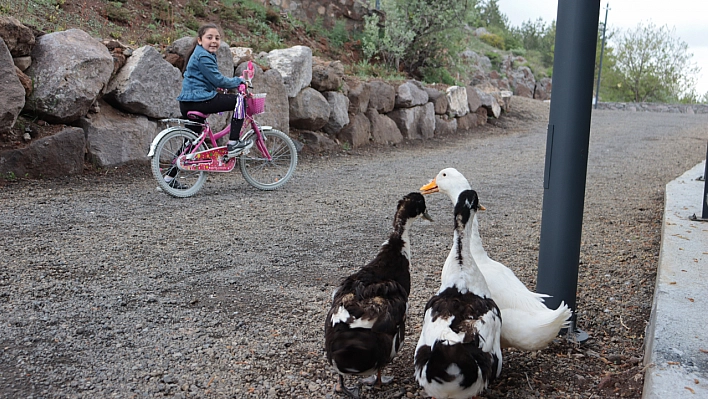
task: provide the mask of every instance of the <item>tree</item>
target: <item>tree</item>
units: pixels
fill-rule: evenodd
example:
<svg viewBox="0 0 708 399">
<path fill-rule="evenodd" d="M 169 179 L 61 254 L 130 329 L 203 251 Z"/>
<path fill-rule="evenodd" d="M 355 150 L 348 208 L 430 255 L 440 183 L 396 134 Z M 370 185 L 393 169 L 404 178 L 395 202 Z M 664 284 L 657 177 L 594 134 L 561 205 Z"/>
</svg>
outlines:
<svg viewBox="0 0 708 399">
<path fill-rule="evenodd" d="M 623 101 L 646 102 L 676 102 L 690 92 L 695 84 L 695 75 L 700 69 L 691 62 L 693 54 L 688 52 L 688 45 L 675 36 L 675 29 L 670 29 L 666 26 L 658 27 L 650 22 L 645 25 L 641 23 L 634 29 L 626 32 L 619 38 L 615 48 L 614 59 L 615 63 L 614 70 L 617 74 L 618 81 L 615 87 L 607 87 L 620 97 L 630 96 Z"/>
<path fill-rule="evenodd" d="M 424 70 L 433 70 L 452 64 L 451 57 L 457 54 L 461 46 L 463 31 L 466 22 L 471 19 L 476 19 L 476 0 L 381 0 L 381 10 L 385 16 L 381 22 L 376 16 L 367 17 L 362 42 L 362 46 L 367 57 L 377 57 L 391 66 L 405 70 L 414 76 L 421 77 Z"/>
</svg>

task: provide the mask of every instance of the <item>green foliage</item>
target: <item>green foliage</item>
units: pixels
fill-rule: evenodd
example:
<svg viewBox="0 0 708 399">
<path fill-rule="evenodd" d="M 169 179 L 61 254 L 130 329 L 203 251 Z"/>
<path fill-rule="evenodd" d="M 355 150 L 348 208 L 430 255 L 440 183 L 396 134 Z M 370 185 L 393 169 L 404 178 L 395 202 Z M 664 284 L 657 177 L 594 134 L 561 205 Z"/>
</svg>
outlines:
<svg viewBox="0 0 708 399">
<path fill-rule="evenodd" d="M 456 85 L 456 81 L 447 69 L 443 68 L 437 68 L 426 67 L 422 68 L 423 78 L 424 83 L 443 83 L 449 85 Z"/>
<path fill-rule="evenodd" d="M 679 38 L 675 37 L 675 30 L 664 26 L 658 27 L 651 22 L 645 25 L 641 22 L 635 29 L 626 31 L 618 40 L 615 48 L 606 52 L 604 62 L 608 62 L 609 73 L 606 81 L 604 77 L 605 68 L 603 64 L 603 77 L 601 81 L 605 94 L 611 99 L 622 101 L 647 102 L 667 102 L 690 101 L 698 98 L 693 91 L 695 86 L 695 76 L 699 69 L 691 60 L 692 54 L 688 52 L 688 45 Z"/>
<path fill-rule="evenodd" d="M 492 33 L 486 33 L 488 34 L 483 34 L 479 36 L 480 40 L 485 43 L 496 48 L 504 50 L 505 48 L 505 43 L 504 39 L 500 36 Z"/>
<path fill-rule="evenodd" d="M 496 52 L 488 52 L 484 55 L 489 59 L 492 64 L 493 68 L 498 69 L 499 69 L 500 66 L 502 62 L 502 55 Z"/>
<path fill-rule="evenodd" d="M 384 64 L 375 64 L 369 63 L 366 59 L 357 63 L 345 66 L 345 72 L 349 75 L 365 78 L 379 78 L 386 81 L 401 81 L 406 79 L 405 75 L 390 67 Z"/>
<path fill-rule="evenodd" d="M 365 57 L 384 62 L 397 69 L 400 67 L 417 77 L 421 76 L 422 68 L 427 67 L 435 68 L 453 64 L 453 58 L 462 48 L 463 29 L 467 21 L 476 18 L 475 0 L 439 0 L 434 2 L 427 0 L 381 0 L 381 7 L 386 16 L 384 24 L 375 14 L 366 18 L 362 42 L 362 47 Z"/>
<path fill-rule="evenodd" d="M 337 20 L 331 30 L 327 31 L 327 36 L 330 45 L 336 48 L 342 48 L 345 43 L 349 40 L 349 33 L 346 26 L 346 22 L 343 20 Z"/>
<path fill-rule="evenodd" d="M 106 9 L 106 15 L 109 20 L 114 22 L 125 23 L 129 22 L 131 19 L 130 11 L 124 8 L 122 2 L 112 1 L 107 4 Z"/>
<path fill-rule="evenodd" d="M 479 18 L 480 26 L 488 28 L 496 28 L 502 31 L 508 31 L 509 29 L 508 19 L 499 9 L 498 0 L 482 0 L 476 7 L 479 13 Z"/>
<path fill-rule="evenodd" d="M 189 0 L 185 7 L 185 11 L 192 14 L 195 17 L 202 18 L 206 16 L 206 10 L 205 6 L 202 1 L 198 0 Z"/>
</svg>

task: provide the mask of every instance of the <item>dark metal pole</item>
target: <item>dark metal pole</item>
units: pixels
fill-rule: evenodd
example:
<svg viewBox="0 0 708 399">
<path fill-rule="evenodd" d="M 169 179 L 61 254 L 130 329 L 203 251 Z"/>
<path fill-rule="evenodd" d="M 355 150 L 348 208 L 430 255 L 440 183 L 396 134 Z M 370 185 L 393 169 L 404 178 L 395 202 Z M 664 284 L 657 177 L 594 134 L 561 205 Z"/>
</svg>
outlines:
<svg viewBox="0 0 708 399">
<path fill-rule="evenodd" d="M 551 308 L 556 308 L 563 300 L 575 313 L 581 236 L 587 166 L 590 128 L 592 108 L 592 95 L 597 38 L 600 0 L 558 1 L 557 26 L 553 75 L 553 89 L 547 138 L 543 205 L 537 283 L 537 292 L 552 295 L 544 301 Z M 571 331 L 576 332 L 576 317 L 574 313 Z"/>
<path fill-rule="evenodd" d="M 607 20 L 609 8 L 609 2 L 606 5 L 606 11 L 605 20 L 603 24 L 603 28 L 601 50 L 597 79 L 596 94 L 594 108 L 597 109 L 599 101 L 599 95 L 601 78 L 601 74 L 603 59 L 604 51 L 606 36 L 606 32 Z"/>
<path fill-rule="evenodd" d="M 704 220 L 708 220 L 708 148 L 707 150 L 706 157 L 706 161 L 703 178 L 704 180 L 704 191 L 702 201 L 702 217 Z"/>
</svg>

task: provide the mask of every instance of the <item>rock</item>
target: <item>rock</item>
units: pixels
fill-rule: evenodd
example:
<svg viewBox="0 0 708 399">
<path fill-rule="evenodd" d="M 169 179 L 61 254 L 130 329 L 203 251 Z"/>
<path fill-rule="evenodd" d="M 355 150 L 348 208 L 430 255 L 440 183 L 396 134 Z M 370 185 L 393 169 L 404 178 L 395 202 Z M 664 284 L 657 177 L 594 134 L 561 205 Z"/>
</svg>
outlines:
<svg viewBox="0 0 708 399">
<path fill-rule="evenodd" d="M 317 91 L 311 88 L 306 88 L 289 100 L 290 125 L 295 128 L 316 131 L 325 126 L 329 120 L 331 112 L 330 106 L 326 98 Z"/>
<path fill-rule="evenodd" d="M 518 96 L 530 98 L 534 98 L 534 92 L 536 84 L 532 71 L 527 67 L 523 66 L 518 68 L 511 73 L 511 85 L 513 89 L 513 94 Z"/>
<path fill-rule="evenodd" d="M 245 62 L 249 61 L 253 61 L 253 49 L 246 47 L 233 47 L 229 49 L 231 53 L 233 64 L 237 66 Z"/>
<path fill-rule="evenodd" d="M 317 154 L 324 151 L 333 151 L 339 148 L 338 144 L 328 136 L 320 132 L 302 131 L 300 134 L 299 138 L 304 145 L 303 152 L 308 153 Z"/>
<path fill-rule="evenodd" d="M 534 93 L 534 99 L 545 101 L 551 99 L 552 84 L 552 80 L 549 78 L 543 78 L 536 82 Z"/>
<path fill-rule="evenodd" d="M 4 133 L 10 130 L 14 125 L 19 115 L 25 104 L 25 95 L 26 91 L 16 71 L 21 74 L 12 61 L 10 53 L 3 40 L 0 40 L 0 133 Z"/>
<path fill-rule="evenodd" d="M 393 110 L 395 106 L 396 94 L 395 88 L 391 85 L 382 81 L 372 81 L 367 83 L 369 90 L 369 95 L 368 108 L 374 108 L 380 113 L 387 113 Z"/>
<path fill-rule="evenodd" d="M 179 104 L 176 99 L 180 92 L 182 83 L 182 77 L 179 70 L 165 61 L 158 51 L 153 46 L 144 46 L 134 51 L 133 55 L 129 58 L 126 64 L 109 83 L 103 99 L 113 106 L 126 112 L 144 115 L 154 118 L 180 117 Z"/>
<path fill-rule="evenodd" d="M 313 58 L 312 75 L 311 87 L 321 92 L 339 90 L 343 83 L 344 67 L 341 61 L 337 61 L 325 62 L 315 57 Z"/>
<path fill-rule="evenodd" d="M 477 91 L 471 86 L 466 87 L 467 100 L 468 108 L 470 113 L 475 113 L 478 108 L 482 106 L 482 102 L 480 97 Z"/>
<path fill-rule="evenodd" d="M 434 137 L 435 123 L 435 115 L 433 103 L 426 103 L 425 105 L 411 108 L 398 108 L 387 114 L 396 124 L 405 138 L 410 139 L 426 139 Z"/>
<path fill-rule="evenodd" d="M 332 91 L 328 91 L 323 94 L 329 104 L 331 110 L 328 122 L 324 125 L 323 130 L 327 133 L 332 134 L 336 133 L 349 123 L 349 117 L 348 112 L 349 100 L 343 93 Z"/>
<path fill-rule="evenodd" d="M 23 72 L 28 69 L 31 65 L 32 61 L 31 56 L 23 56 L 21 57 L 13 57 L 13 62 L 16 67 L 18 67 L 19 70 Z"/>
<path fill-rule="evenodd" d="M 479 123 L 478 115 L 475 111 L 475 113 L 468 113 L 467 115 L 457 118 L 457 131 L 463 133 L 468 133 L 474 129 Z"/>
<path fill-rule="evenodd" d="M 105 46 L 82 30 L 72 29 L 48 34 L 39 37 L 32 53 L 33 62 L 26 72 L 34 83 L 34 89 L 28 98 L 25 107 L 47 121 L 53 123 L 71 123 L 86 115 L 92 103 L 96 101 L 100 93 L 107 85 L 113 70 L 113 59 Z"/>
<path fill-rule="evenodd" d="M 10 16 L 0 16 L 0 37 L 4 40 L 6 45 L 9 50 L 12 57 L 22 57 L 29 56 L 31 53 L 36 41 L 34 33 L 31 28 L 27 27 L 18 20 Z"/>
<path fill-rule="evenodd" d="M 449 106 L 449 102 L 445 93 L 437 89 L 429 87 L 424 88 L 428 94 L 429 100 L 434 105 L 435 115 L 441 115 L 446 114 Z"/>
<path fill-rule="evenodd" d="M 348 91 L 347 95 L 349 99 L 349 107 L 348 112 L 352 114 L 365 113 L 369 105 L 371 89 L 370 85 L 357 79 L 347 80 Z"/>
<path fill-rule="evenodd" d="M 501 114 L 501 107 L 498 102 L 496 98 L 491 95 L 491 94 L 484 92 L 478 88 L 475 87 L 475 90 L 479 96 L 482 104 L 481 106 L 487 109 L 487 115 L 490 115 L 497 119 Z"/>
<path fill-rule="evenodd" d="M 16 176 L 34 178 L 67 176 L 82 173 L 84 164 L 85 136 L 82 129 L 75 127 L 69 127 L 53 135 L 39 139 L 25 148 L 5 151 L 0 151 L 0 175 L 14 174 Z"/>
<path fill-rule="evenodd" d="M 403 136 L 400 130 L 394 121 L 386 115 L 379 114 L 379 112 L 374 108 L 369 108 L 365 114 L 365 116 L 370 120 L 370 131 L 372 142 L 379 144 L 397 144 L 403 141 Z"/>
<path fill-rule="evenodd" d="M 104 102 L 100 107 L 100 113 L 90 114 L 80 119 L 79 124 L 86 134 L 86 146 L 89 160 L 95 165 L 101 167 L 106 167 L 118 165 L 133 161 L 148 161 L 147 151 L 153 139 L 157 133 L 157 123 L 150 121 L 147 117 L 123 113 L 113 108 Z"/>
<path fill-rule="evenodd" d="M 312 52 L 310 48 L 305 46 L 296 46 L 286 49 L 273 50 L 266 55 L 271 68 L 278 70 L 283 78 L 286 89 L 287 96 L 291 98 L 295 97 L 300 91 L 310 85 L 312 78 Z"/>
<path fill-rule="evenodd" d="M 467 89 L 465 87 L 455 86 L 449 86 L 446 91 L 446 96 L 449 106 L 449 115 L 456 117 L 460 117 L 466 115 L 470 111 L 468 103 Z"/>
<path fill-rule="evenodd" d="M 435 115 L 435 125 L 434 136 L 437 137 L 449 135 L 456 133 L 458 129 L 458 118 L 448 118 L 442 115 Z"/>
<path fill-rule="evenodd" d="M 352 148 L 356 148 L 368 144 L 370 136 L 370 129 L 371 127 L 369 119 L 363 114 L 350 115 L 350 123 L 336 134 L 336 138 L 341 142 L 345 142 L 351 144 Z"/>
<path fill-rule="evenodd" d="M 422 105 L 428 102 L 428 93 L 421 87 L 419 82 L 410 80 L 403 83 L 396 88 L 395 108 L 409 108 Z"/>
<path fill-rule="evenodd" d="M 278 70 L 270 69 L 264 72 L 258 65 L 254 64 L 255 71 L 255 75 L 252 81 L 254 88 L 253 93 L 267 93 L 266 99 L 265 112 L 261 114 L 256 115 L 254 119 L 262 125 L 266 125 L 271 126 L 287 134 L 290 130 L 290 122 L 289 102 L 287 94 L 287 89 L 284 84 L 283 79 Z M 243 69 L 248 65 L 242 62 L 236 69 L 236 75 L 240 77 Z"/>
</svg>

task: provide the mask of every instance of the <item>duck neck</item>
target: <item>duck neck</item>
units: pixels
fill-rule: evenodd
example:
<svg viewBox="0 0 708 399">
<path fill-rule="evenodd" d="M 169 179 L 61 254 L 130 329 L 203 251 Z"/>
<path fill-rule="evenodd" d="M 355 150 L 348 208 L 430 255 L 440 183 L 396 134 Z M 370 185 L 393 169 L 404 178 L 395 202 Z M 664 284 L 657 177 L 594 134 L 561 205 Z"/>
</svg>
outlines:
<svg viewBox="0 0 708 399">
<path fill-rule="evenodd" d="M 471 223 L 471 227 L 469 235 L 470 251 L 474 259 L 478 261 L 488 259 L 488 255 L 485 250 L 483 246 L 479 231 L 478 225 L 479 225 L 476 213 Z"/>
<path fill-rule="evenodd" d="M 474 223 L 468 223 L 464 226 L 458 225 L 455 230 L 453 236 L 453 246 L 443 269 L 442 274 L 442 281 L 441 292 L 450 287 L 456 287 L 461 293 L 470 292 L 483 297 L 491 297 L 485 278 L 479 269 L 470 250 L 470 244 Z"/>
<path fill-rule="evenodd" d="M 402 247 L 401 251 L 406 257 L 406 258 L 410 259 L 410 246 L 409 229 L 410 219 L 405 217 L 399 217 L 398 214 L 394 222 L 394 230 L 391 234 L 389 241 L 390 242 L 396 239 L 400 239 L 402 242 Z"/>
</svg>

